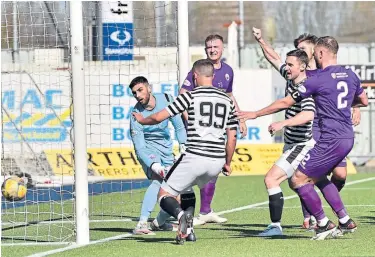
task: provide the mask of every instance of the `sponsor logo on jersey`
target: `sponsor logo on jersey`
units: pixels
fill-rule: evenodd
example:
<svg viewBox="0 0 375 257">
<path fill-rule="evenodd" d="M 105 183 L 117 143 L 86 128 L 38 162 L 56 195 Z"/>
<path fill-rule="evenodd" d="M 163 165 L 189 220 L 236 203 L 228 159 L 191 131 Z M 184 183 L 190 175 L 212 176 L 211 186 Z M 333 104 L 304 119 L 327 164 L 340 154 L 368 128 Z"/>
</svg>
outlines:
<svg viewBox="0 0 375 257">
<path fill-rule="evenodd" d="M 191 87 L 191 84 L 189 80 L 185 80 L 183 84 L 184 85 L 189 87 L 190 85 Z"/>
</svg>

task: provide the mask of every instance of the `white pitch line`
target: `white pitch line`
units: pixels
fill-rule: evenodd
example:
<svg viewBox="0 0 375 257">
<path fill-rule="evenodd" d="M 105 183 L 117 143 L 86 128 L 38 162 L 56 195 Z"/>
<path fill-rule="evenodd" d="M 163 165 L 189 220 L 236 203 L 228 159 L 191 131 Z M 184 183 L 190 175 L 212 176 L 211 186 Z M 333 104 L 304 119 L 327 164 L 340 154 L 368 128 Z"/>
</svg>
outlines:
<svg viewBox="0 0 375 257">
<path fill-rule="evenodd" d="M 216 213 L 219 215 L 236 212 L 240 211 L 254 208 L 260 206 L 265 205 L 269 203 L 269 201 L 264 201 L 264 202 L 253 204 L 224 211 L 223 211 Z M 353 185 L 366 182 L 375 180 L 375 177 L 371 177 L 369 178 L 358 180 L 352 181 L 345 184 L 347 186 Z M 297 198 L 298 196 L 297 194 L 289 196 L 283 198 L 286 200 Z M 315 191 L 319 192 L 319 188 Z"/>
<path fill-rule="evenodd" d="M 95 241 L 91 241 L 91 242 L 85 245 L 79 245 L 73 244 L 69 246 L 57 249 L 44 252 L 38 253 L 28 256 L 29 257 L 42 257 L 57 253 L 63 252 L 74 249 L 92 245 L 120 239 L 130 237 L 133 235 L 129 233 L 125 234 L 124 234 Z M 268 204 L 268 200 L 264 202 L 258 203 L 241 207 L 228 210 L 216 213 L 219 215 L 236 212 L 249 209 Z M 346 183 L 346 186 L 362 183 L 375 180 L 375 177 L 370 177 L 372 178 L 369 178 L 353 181 Z M 284 197 L 284 201 L 285 200 L 293 199 L 298 197 L 298 195 L 291 195 L 293 196 Z"/>
<path fill-rule="evenodd" d="M 371 207 L 375 207 L 375 205 L 345 205 L 345 207 L 365 207 L 363 208 Z M 283 209 L 299 209 L 302 207 L 300 206 L 284 206 Z M 255 207 L 252 209 L 269 209 L 269 207 L 265 206 L 261 206 L 263 207 Z M 330 208 L 330 206 L 324 205 L 322 206 L 325 208 Z"/>
<path fill-rule="evenodd" d="M 114 240 L 117 240 L 129 237 L 133 235 L 133 234 L 128 233 L 126 234 L 118 235 L 113 237 L 105 238 L 100 240 L 92 241 L 89 244 L 83 245 L 72 244 L 72 245 L 65 247 L 44 252 L 38 253 L 28 256 L 29 257 L 42 257 L 58 253 L 64 252 L 70 250 L 79 248 L 91 245 L 102 243 Z"/>
<path fill-rule="evenodd" d="M 362 188 L 358 187 L 352 187 L 348 188 L 345 188 L 345 192 L 347 190 L 375 190 L 375 187 L 371 188 L 367 187 Z"/>
</svg>

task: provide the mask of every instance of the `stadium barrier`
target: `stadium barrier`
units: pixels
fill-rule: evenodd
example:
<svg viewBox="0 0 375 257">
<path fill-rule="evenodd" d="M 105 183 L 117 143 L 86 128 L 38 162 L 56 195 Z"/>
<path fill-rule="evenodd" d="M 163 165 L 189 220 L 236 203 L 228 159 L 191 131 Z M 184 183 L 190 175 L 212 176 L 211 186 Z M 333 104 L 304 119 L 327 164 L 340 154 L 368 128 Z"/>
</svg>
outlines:
<svg viewBox="0 0 375 257">
<path fill-rule="evenodd" d="M 98 176 L 104 179 L 146 179 L 143 170 L 136 157 L 134 149 L 130 147 L 125 147 L 121 148 L 88 148 L 89 176 Z M 283 144 L 241 144 L 237 145 L 231 166 L 233 171 L 233 175 L 264 175 L 269 170 L 282 153 Z M 71 151 L 51 150 L 45 150 L 44 153 L 55 176 L 73 176 L 73 170 Z M 355 174 L 356 170 L 352 163 L 348 159 L 348 174 Z M 174 149 L 176 156 L 178 153 L 178 149 L 176 146 Z"/>
</svg>

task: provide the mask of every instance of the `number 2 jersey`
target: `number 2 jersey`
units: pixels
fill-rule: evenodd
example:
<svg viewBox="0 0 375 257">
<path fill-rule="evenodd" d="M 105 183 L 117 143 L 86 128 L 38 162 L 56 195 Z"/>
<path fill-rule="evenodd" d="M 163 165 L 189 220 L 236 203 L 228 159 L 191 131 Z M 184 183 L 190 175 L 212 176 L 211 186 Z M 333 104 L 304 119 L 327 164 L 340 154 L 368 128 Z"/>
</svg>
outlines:
<svg viewBox="0 0 375 257">
<path fill-rule="evenodd" d="M 169 105 L 166 109 L 172 117 L 186 110 L 188 112 L 186 152 L 206 157 L 215 158 L 225 158 L 226 154 L 225 147 L 225 143 L 226 129 L 237 129 L 238 123 L 234 114 L 235 110 L 233 102 L 227 95 L 218 89 L 211 86 L 199 86 L 190 91 L 178 96 L 173 103 Z"/>
<path fill-rule="evenodd" d="M 321 139 L 328 139 L 354 138 L 354 135 L 351 118 L 351 107 L 355 97 L 360 95 L 363 91 L 359 78 L 352 70 L 338 65 L 333 65 L 327 67 L 316 74 L 308 78 L 304 84 L 304 86 L 300 86 L 295 92 L 290 95 L 298 102 L 307 97 L 314 97 L 316 108 L 318 112 L 318 124 L 322 132 Z"/>
</svg>

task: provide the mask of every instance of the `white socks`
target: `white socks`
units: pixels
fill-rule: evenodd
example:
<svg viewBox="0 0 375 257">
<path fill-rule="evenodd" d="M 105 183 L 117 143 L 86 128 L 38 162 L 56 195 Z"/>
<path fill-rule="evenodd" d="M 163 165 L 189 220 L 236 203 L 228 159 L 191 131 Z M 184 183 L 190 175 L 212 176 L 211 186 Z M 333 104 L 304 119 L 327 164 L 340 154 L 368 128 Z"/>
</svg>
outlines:
<svg viewBox="0 0 375 257">
<path fill-rule="evenodd" d="M 347 214 L 345 217 L 339 219 L 339 221 L 341 224 L 345 224 L 350 218 Z"/>
<path fill-rule="evenodd" d="M 321 226 L 319 227 L 324 226 L 327 224 L 329 220 L 327 217 L 323 218 L 322 220 L 318 220 L 318 226 Z"/>
</svg>

